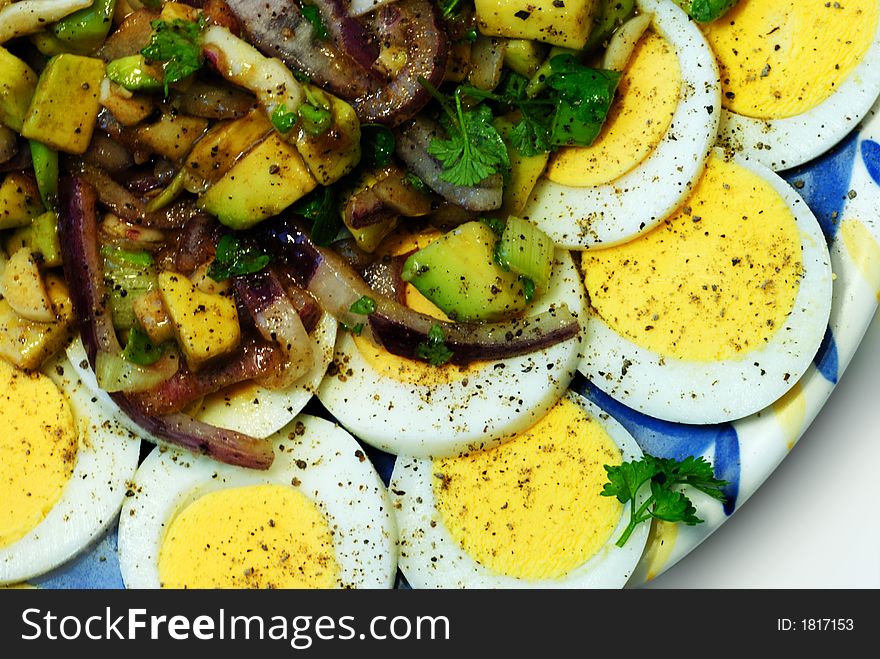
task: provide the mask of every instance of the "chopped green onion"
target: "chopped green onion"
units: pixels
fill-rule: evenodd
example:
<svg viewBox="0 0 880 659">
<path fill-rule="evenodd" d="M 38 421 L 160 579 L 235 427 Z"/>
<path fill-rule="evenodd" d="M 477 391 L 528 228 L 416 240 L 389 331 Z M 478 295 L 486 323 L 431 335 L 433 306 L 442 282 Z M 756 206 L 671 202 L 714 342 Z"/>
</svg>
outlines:
<svg viewBox="0 0 880 659">
<path fill-rule="evenodd" d="M 552 239 L 535 225 L 528 221 L 511 215 L 508 220 L 496 249 L 496 260 L 503 268 L 508 269 L 531 281 L 534 289 L 545 291 L 549 283 L 554 254 L 554 244 Z"/>
<path fill-rule="evenodd" d="M 376 311 L 376 303 L 374 299 L 368 296 L 362 296 L 361 298 L 351 305 L 350 310 L 351 313 L 362 315 L 370 315 Z"/>
<path fill-rule="evenodd" d="M 311 105 L 307 103 L 302 103 L 297 110 L 297 114 L 302 123 L 303 130 L 307 133 L 314 136 L 323 134 L 333 125 L 333 117 L 331 111 L 324 108 Z"/>
<path fill-rule="evenodd" d="M 145 332 L 136 327 L 133 327 L 129 330 L 127 342 L 123 351 L 122 356 L 129 361 L 140 366 L 149 366 L 157 362 L 163 356 L 163 350 L 161 346 L 156 346 Z"/>
</svg>

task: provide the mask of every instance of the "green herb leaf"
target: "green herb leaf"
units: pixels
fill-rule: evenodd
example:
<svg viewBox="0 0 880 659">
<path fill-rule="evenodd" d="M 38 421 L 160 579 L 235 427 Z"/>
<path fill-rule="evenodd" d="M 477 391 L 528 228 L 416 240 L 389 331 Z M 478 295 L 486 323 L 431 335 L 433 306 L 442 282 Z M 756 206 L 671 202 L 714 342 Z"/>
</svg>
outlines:
<svg viewBox="0 0 880 659">
<path fill-rule="evenodd" d="M 197 21 L 193 22 L 176 19 L 172 21 L 155 20 L 150 23 L 153 30 L 150 43 L 139 52 L 149 60 L 163 63 L 165 96 L 168 95 L 170 85 L 187 77 L 200 69 L 203 62 L 200 43 L 202 32 L 206 25 L 206 18 L 200 14 Z"/>
<path fill-rule="evenodd" d="M 142 366 L 149 366 L 155 363 L 163 356 L 163 348 L 154 344 L 145 332 L 136 327 L 132 327 L 129 331 L 127 341 L 124 349 L 122 353 L 123 358 L 130 362 Z"/>
<path fill-rule="evenodd" d="M 318 246 L 329 246 L 336 238 L 342 226 L 342 221 L 333 190 L 328 187 L 320 187 L 304 197 L 290 210 L 294 213 L 299 215 L 312 222 L 311 238 Z"/>
<path fill-rule="evenodd" d="M 314 5 L 302 2 L 300 2 L 300 10 L 302 15 L 313 27 L 314 33 L 317 38 L 321 40 L 327 40 L 328 36 L 328 32 L 324 24 L 323 19 L 318 8 Z"/>
<path fill-rule="evenodd" d="M 440 160 L 444 167 L 441 177 L 445 181 L 460 186 L 474 186 L 494 174 L 507 172 L 511 168 L 507 148 L 497 130 L 492 124 L 493 117 L 491 109 L 483 103 L 468 111 L 462 109 L 460 94 L 455 95 L 455 114 L 449 113 L 441 118 L 441 124 L 449 137 L 445 140 L 437 139 L 432 140 L 428 148 L 429 153 Z"/>
<path fill-rule="evenodd" d="M 604 465 L 608 479 L 600 495 L 616 497 L 622 504 L 630 503 L 630 522 L 616 544 L 622 547 L 638 525 L 653 518 L 669 522 L 696 525 L 703 521 L 696 514 L 696 508 L 680 488 L 691 486 L 721 501 L 727 500 L 723 490 L 728 482 L 715 478 L 712 467 L 703 457 L 688 457 L 683 460 L 660 458 L 645 454 L 641 460 L 627 462 L 614 466 Z M 638 491 L 649 481 L 651 493 L 640 506 L 637 502 Z"/>
<path fill-rule="evenodd" d="M 430 191 L 427 185 L 424 181 L 415 174 L 411 172 L 407 172 L 404 177 L 404 182 L 410 187 L 418 192 L 429 193 Z"/>
<path fill-rule="evenodd" d="M 351 313 L 362 315 L 370 315 L 376 311 L 376 303 L 374 299 L 368 296 L 362 296 L 361 298 L 351 305 L 350 310 Z"/>
<path fill-rule="evenodd" d="M 431 325 L 427 337 L 427 341 L 420 343 L 417 347 L 416 352 L 417 356 L 427 361 L 432 365 L 439 366 L 449 361 L 453 357 L 453 352 L 445 345 L 445 335 L 441 326 L 435 323 Z"/>
<path fill-rule="evenodd" d="M 580 64 L 572 55 L 564 54 L 551 59 L 551 72 L 546 81 L 547 87 L 555 92 L 556 108 L 549 136 L 550 144 L 554 146 L 590 146 L 598 136 L 605 121 L 621 76 L 619 72 L 590 68 Z"/>
<path fill-rule="evenodd" d="M 462 0 L 441 0 L 438 2 L 441 14 L 444 18 L 450 18 L 457 15 L 461 10 Z"/>
<path fill-rule="evenodd" d="M 239 276 L 261 271 L 270 261 L 270 256 L 262 252 L 255 247 L 244 243 L 230 234 L 225 234 L 218 242 L 215 259 L 211 264 L 207 273 L 210 278 L 216 281 L 223 281 L 235 276 Z"/>
<path fill-rule="evenodd" d="M 361 128 L 361 142 L 362 162 L 369 167 L 385 168 L 391 163 L 396 144 L 395 138 L 389 127 L 378 124 L 363 124 Z"/>
</svg>

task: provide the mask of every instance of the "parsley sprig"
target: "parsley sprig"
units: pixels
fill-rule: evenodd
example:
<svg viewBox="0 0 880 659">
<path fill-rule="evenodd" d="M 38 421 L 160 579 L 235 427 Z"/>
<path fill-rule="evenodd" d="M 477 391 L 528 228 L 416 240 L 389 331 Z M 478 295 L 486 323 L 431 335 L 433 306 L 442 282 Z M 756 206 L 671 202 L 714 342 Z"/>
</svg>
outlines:
<svg viewBox="0 0 880 659">
<path fill-rule="evenodd" d="M 168 95 L 170 85 L 187 77 L 200 69 L 204 60 L 201 50 L 201 35 L 207 23 L 204 15 L 199 14 L 198 20 L 194 22 L 177 19 L 171 21 L 155 20 L 150 23 L 153 30 L 150 43 L 139 52 L 149 61 L 163 63 L 165 96 Z"/>
<path fill-rule="evenodd" d="M 231 234 L 227 234 L 221 237 L 217 245 L 215 258 L 208 270 L 208 276 L 215 281 L 224 281 L 232 277 L 249 274 L 260 271 L 267 266 L 270 261 L 270 256 L 264 253 L 254 246 L 241 241 Z"/>
<path fill-rule="evenodd" d="M 609 479 L 600 495 L 616 497 L 623 504 L 630 503 L 630 520 L 625 530 L 616 543 L 621 548 L 638 525 L 653 518 L 669 522 L 679 522 L 689 525 L 695 525 L 704 522 L 696 514 L 696 509 L 691 501 L 682 491 L 681 487 L 692 487 L 720 501 L 726 501 L 726 495 L 722 490 L 729 483 L 715 478 L 711 464 L 701 457 L 688 457 L 683 460 L 656 457 L 647 454 L 641 459 L 614 466 L 604 465 Z M 650 483 L 650 496 L 639 506 L 637 496 L 642 487 Z"/>
<path fill-rule="evenodd" d="M 445 343 L 445 335 L 442 328 L 439 324 L 433 323 L 430 328 L 427 336 L 427 340 L 417 345 L 416 352 L 417 356 L 427 361 L 432 365 L 437 366 L 443 365 L 452 358 L 453 352 L 449 349 Z"/>
<path fill-rule="evenodd" d="M 507 148 L 500 134 L 492 124 L 493 116 L 491 109 L 483 103 L 465 111 L 462 104 L 462 86 L 455 90 L 452 103 L 435 87 L 423 78 L 419 81 L 440 103 L 444 111 L 440 119 L 441 126 L 448 135 L 448 139 L 433 138 L 427 150 L 443 164 L 442 179 L 457 186 L 474 186 L 494 174 L 507 172 L 511 168 Z"/>
</svg>

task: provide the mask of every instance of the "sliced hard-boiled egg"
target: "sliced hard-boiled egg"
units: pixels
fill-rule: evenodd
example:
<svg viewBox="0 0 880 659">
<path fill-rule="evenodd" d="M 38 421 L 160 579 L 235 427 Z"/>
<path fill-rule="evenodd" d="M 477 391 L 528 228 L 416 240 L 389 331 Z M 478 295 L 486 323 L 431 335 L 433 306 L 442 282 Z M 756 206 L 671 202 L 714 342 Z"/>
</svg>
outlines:
<svg viewBox="0 0 880 659">
<path fill-rule="evenodd" d="M 397 563 L 396 529 L 384 485 L 357 442 L 345 430 L 323 419 L 302 415 L 272 437 L 276 455 L 272 467 L 265 473 L 218 463 L 210 459 L 156 447 L 137 470 L 132 487 L 134 495 L 127 499 L 120 515 L 118 551 L 123 582 L 130 588 L 345 588 L 349 587 L 386 588 L 393 586 Z"/>
<path fill-rule="evenodd" d="M 740 159 L 726 161 L 718 152 L 710 158 L 704 176 L 682 208 L 653 231 L 630 243 L 585 253 L 581 264 L 592 311 L 587 322 L 589 339 L 579 368 L 596 386 L 623 403 L 653 417 L 684 423 L 715 423 L 739 418 L 763 409 L 788 391 L 807 370 L 824 336 L 831 308 L 832 275 L 826 242 L 815 217 L 795 191 L 765 167 Z"/>
<path fill-rule="evenodd" d="M 500 442 L 527 428 L 545 413 L 563 393 L 576 373 L 582 342 L 580 335 L 544 349 L 517 357 L 494 361 L 476 362 L 464 367 L 450 365 L 436 366 L 395 356 L 364 338 L 340 331 L 337 339 L 335 361 L 318 391 L 320 402 L 348 429 L 360 439 L 387 452 L 425 457 L 447 456 Z M 537 314 L 564 305 L 581 319 L 587 312 L 580 276 L 568 251 L 556 249 L 548 290 L 532 302 L 525 315 Z M 408 283 L 406 287 L 407 304 L 414 309 L 440 318 L 442 313 Z M 406 240 L 393 247 L 394 253 L 407 253 Z"/>
<path fill-rule="evenodd" d="M 639 459 L 642 453 L 635 441 L 618 422 L 575 393 L 569 392 L 534 426 L 501 446 L 460 456 L 434 460 L 398 457 L 390 483 L 400 535 L 400 568 L 410 585 L 416 588 L 586 588 L 622 588 L 639 561 L 647 538 L 649 525 L 640 525 L 622 547 L 615 545 L 629 518 L 616 498 L 600 496 L 607 476 L 604 466 Z"/>
<path fill-rule="evenodd" d="M 714 57 L 701 33 L 680 8 L 669 0 L 638 0 L 640 11 L 653 14 L 653 30 L 646 33 L 637 45 L 621 81 L 618 97 L 602 133 L 591 147 L 562 149 L 553 159 L 544 178 L 539 179 L 523 214 L 533 221 L 559 245 L 574 248 L 616 244 L 648 230 L 669 215 L 686 198 L 704 168 L 705 159 L 716 138 L 720 114 L 720 87 Z"/>
<path fill-rule="evenodd" d="M 722 19 L 705 26 L 704 32 L 717 58 L 721 73 L 723 110 L 720 133 L 720 145 L 764 164 L 777 171 L 795 167 L 821 154 L 845 137 L 866 115 L 880 93 L 880 8 L 875 0 L 850 0 L 846 2 L 828 2 L 824 0 L 763 0 L 759 2 L 741 2 Z"/>
<path fill-rule="evenodd" d="M 67 360 L 54 361 L 41 373 L 26 373 L 0 360 L 0 479 L 0 584 L 14 583 L 40 575 L 62 564 L 82 551 L 114 522 L 138 462 L 140 442 L 114 419 L 92 403 L 91 392 L 81 384 Z"/>
<path fill-rule="evenodd" d="M 189 410 L 195 418 L 206 423 L 260 438 L 267 437 L 286 425 L 302 410 L 314 394 L 323 377 L 332 358 L 337 326 L 335 319 L 325 312 L 311 336 L 314 364 L 311 370 L 290 386 L 280 389 L 270 389 L 253 382 L 246 382 L 207 396 L 193 409 Z M 67 355 L 82 379 L 106 408 L 110 410 L 118 409 L 107 393 L 100 388 L 90 367 L 81 341 L 78 337 L 67 347 Z M 125 422 L 132 431 L 143 435 L 144 431 L 125 417 Z"/>
</svg>

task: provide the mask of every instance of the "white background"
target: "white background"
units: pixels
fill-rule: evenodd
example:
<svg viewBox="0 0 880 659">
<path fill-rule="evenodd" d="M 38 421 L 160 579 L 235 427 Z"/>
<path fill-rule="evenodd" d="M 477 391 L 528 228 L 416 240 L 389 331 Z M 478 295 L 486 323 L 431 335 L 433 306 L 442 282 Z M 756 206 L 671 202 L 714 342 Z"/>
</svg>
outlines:
<svg viewBox="0 0 880 659">
<path fill-rule="evenodd" d="M 654 588 L 880 588 L 880 315 L 875 317 L 861 345 L 820 414 L 778 468 L 727 522 L 682 560 L 646 586 Z"/>
</svg>

